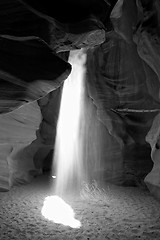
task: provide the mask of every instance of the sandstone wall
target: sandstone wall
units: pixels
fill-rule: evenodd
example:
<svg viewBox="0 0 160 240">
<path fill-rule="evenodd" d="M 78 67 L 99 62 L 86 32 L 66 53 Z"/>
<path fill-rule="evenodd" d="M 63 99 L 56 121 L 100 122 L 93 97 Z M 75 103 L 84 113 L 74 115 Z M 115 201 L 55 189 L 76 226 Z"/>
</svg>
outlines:
<svg viewBox="0 0 160 240">
<path fill-rule="evenodd" d="M 0 159 L 0 189 L 7 190 L 13 185 L 18 183 L 22 183 L 30 181 L 31 176 L 30 171 L 35 170 L 33 159 L 34 154 L 37 150 L 37 145 L 33 144 L 33 142 L 37 137 L 36 132 L 42 119 L 40 109 L 36 101 L 32 103 L 25 105 L 11 113 L 0 115 Z"/>
</svg>

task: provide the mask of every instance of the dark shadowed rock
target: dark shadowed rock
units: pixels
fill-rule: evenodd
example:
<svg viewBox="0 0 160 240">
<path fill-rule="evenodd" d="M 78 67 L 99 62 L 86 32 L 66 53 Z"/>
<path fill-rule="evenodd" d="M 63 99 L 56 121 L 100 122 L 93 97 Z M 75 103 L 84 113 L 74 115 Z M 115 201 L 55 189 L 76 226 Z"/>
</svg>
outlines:
<svg viewBox="0 0 160 240">
<path fill-rule="evenodd" d="M 49 153 L 50 151 L 54 149 L 54 144 L 56 135 L 56 131 L 58 116 L 60 104 L 61 97 L 62 87 L 60 87 L 43 98 L 38 101 L 39 106 L 40 106 L 42 117 L 42 121 L 40 125 L 37 137 L 37 141 L 39 142 L 39 147 L 37 151 L 34 156 L 34 163 L 36 168 L 38 169 L 42 169 L 45 164 L 45 159 Z"/>
<path fill-rule="evenodd" d="M 1 80 L 0 84 L 1 88 L 0 99 L 0 112 L 3 113 L 11 111 L 16 108 L 24 104 L 38 99 L 44 96 L 54 89 L 58 88 L 67 77 L 71 70 L 70 64 L 64 61 L 60 58 L 54 54 L 45 42 L 39 39 L 19 40 L 19 41 L 12 39 L 8 38 L 0 37 L 0 76 Z"/>
<path fill-rule="evenodd" d="M 124 182 L 128 175 L 127 171 L 131 171 L 132 175 L 130 180 L 136 183 L 135 178 L 139 177 L 143 180 L 145 175 L 151 170 L 152 166 L 150 155 L 150 149 L 145 142 L 145 138 L 152 124 L 154 118 L 160 110 L 159 91 L 159 81 L 152 66 L 146 63 L 146 60 L 142 59 L 141 56 L 133 39 L 134 31 L 139 20 L 137 5 L 132 1 L 124 1 L 117 11 L 113 10 L 112 19 L 115 32 L 107 33 L 105 42 L 96 48 L 88 50 L 87 66 L 88 76 L 87 75 L 89 94 L 97 107 L 97 113 L 99 118 L 107 128 L 110 134 L 113 135 L 120 145 L 122 152 L 124 152 L 123 158 L 124 164 Z M 144 150 L 147 155 L 143 158 L 141 149 L 147 149 Z M 145 170 L 144 172 L 143 163 L 145 158 Z M 158 68 L 158 64 L 159 60 L 157 59 L 156 63 Z M 148 54 L 149 58 L 151 55 L 149 52 Z M 139 173 L 137 173 L 137 169 L 139 169 Z"/>
</svg>

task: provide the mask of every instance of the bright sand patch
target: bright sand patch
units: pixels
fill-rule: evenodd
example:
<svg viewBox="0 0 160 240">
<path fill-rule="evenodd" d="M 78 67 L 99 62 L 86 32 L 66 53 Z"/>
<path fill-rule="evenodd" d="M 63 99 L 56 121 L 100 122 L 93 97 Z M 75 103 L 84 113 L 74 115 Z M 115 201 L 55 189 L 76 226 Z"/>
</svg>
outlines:
<svg viewBox="0 0 160 240">
<path fill-rule="evenodd" d="M 91 186 L 87 186 L 82 193 L 81 198 L 68 199 L 67 203 L 69 203 L 74 210 L 76 219 L 81 222 L 81 227 L 76 229 L 49 221 L 42 216 L 41 211 L 45 197 L 53 195 L 52 189 L 47 176 L 43 176 L 35 179 L 31 184 L 25 185 L 15 186 L 8 192 L 0 192 L 0 239 L 3 240 L 55 240 L 82 240 L 80 239 L 101 240 L 107 239 L 114 240 L 134 240 L 132 239 L 156 240 L 160 240 L 160 203 L 155 200 L 148 191 L 133 187 L 123 187 L 111 185 L 107 185 L 104 191 L 98 188 L 95 184 Z"/>
</svg>

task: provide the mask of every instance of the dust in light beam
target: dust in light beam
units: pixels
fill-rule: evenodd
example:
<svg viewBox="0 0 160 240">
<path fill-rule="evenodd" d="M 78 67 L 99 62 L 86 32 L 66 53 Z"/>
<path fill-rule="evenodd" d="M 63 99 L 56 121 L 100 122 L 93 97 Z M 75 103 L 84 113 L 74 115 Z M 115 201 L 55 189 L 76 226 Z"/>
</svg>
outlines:
<svg viewBox="0 0 160 240">
<path fill-rule="evenodd" d="M 70 75 L 67 80 L 65 80 L 63 88 L 58 122 L 57 125 L 57 131 L 55 143 L 54 156 L 54 174 L 52 177 L 55 182 L 55 195 L 46 197 L 41 211 L 42 215 L 47 219 L 56 223 L 61 224 L 75 228 L 81 228 L 81 222 L 74 218 L 75 214 L 73 210 L 70 205 L 65 202 L 61 197 L 78 189 L 84 179 L 83 156 L 83 149 L 83 140 L 81 130 L 81 115 L 84 101 L 83 97 L 84 93 L 84 80 L 86 55 L 83 49 L 81 50 L 71 51 L 70 55 L 69 60 L 72 66 L 72 71 Z"/>
<path fill-rule="evenodd" d="M 67 80 L 65 80 L 63 88 L 60 109 L 58 122 L 57 127 L 57 133 L 55 142 L 54 157 L 54 165 L 56 176 L 56 183 L 55 190 L 56 194 L 60 196 L 67 193 L 65 192 L 73 191 L 78 189 L 84 176 L 82 149 L 81 118 L 81 113 L 83 109 L 84 81 L 85 67 L 86 55 L 83 50 L 70 51 L 69 61 L 72 66 L 72 71 L 70 75 Z"/>
</svg>

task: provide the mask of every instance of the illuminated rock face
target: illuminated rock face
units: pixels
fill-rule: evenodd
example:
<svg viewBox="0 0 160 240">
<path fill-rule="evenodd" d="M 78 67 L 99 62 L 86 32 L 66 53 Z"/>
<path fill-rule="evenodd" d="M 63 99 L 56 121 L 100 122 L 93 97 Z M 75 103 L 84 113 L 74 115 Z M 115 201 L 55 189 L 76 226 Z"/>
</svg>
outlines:
<svg viewBox="0 0 160 240">
<path fill-rule="evenodd" d="M 42 122 L 41 122 L 37 136 L 38 136 L 37 141 L 40 142 L 39 147 L 37 151 L 34 156 L 34 162 L 36 169 L 43 169 L 44 171 L 49 170 L 51 170 L 52 160 L 52 154 L 53 152 L 56 133 L 57 122 L 59 110 L 59 108 L 61 96 L 62 87 L 60 87 L 43 98 L 38 101 L 39 106 L 41 110 L 42 118 Z"/>
<path fill-rule="evenodd" d="M 39 2 L 30 0 L 2 0 L 0 4 L 0 84 L 0 113 L 13 112 L 8 115 L 1 115 L 0 124 L 5 130 L 0 134 L 1 147 L 0 163 L 1 167 L 0 178 L 1 188 L 7 189 L 14 183 L 14 179 L 25 179 L 25 176 L 17 177 L 21 172 L 15 173 L 17 159 L 23 158 L 22 165 L 31 153 L 31 159 L 29 170 L 35 167 L 40 170 L 43 166 L 44 160 L 49 153 L 53 149 L 61 88 L 63 82 L 71 72 L 71 66 L 67 62 L 67 57 L 60 56 L 62 52 L 67 56 L 69 51 L 78 48 L 87 47 L 87 76 L 86 80 L 91 112 L 86 114 L 96 115 L 95 123 L 102 135 L 102 157 L 101 162 L 105 172 L 99 167 L 96 173 L 103 172 L 103 176 L 106 181 L 112 181 L 117 184 L 134 185 L 139 185 L 144 178 L 147 185 L 155 195 L 160 196 L 158 191 L 159 183 L 159 151 L 155 146 L 158 140 L 157 132 L 152 131 L 156 123 L 156 129 L 159 129 L 159 121 L 157 121 L 160 107 L 159 95 L 160 83 L 160 28 L 160 1 L 143 0 L 95 1 L 81 1 L 75 6 L 73 0 L 67 1 L 58 1 L 59 6 L 53 10 L 50 6 L 50 1 L 46 0 L 43 4 Z M 27 119 L 33 119 L 33 121 L 24 124 L 19 122 L 18 128 L 24 129 L 25 134 L 21 131 L 16 131 L 15 125 L 20 119 L 24 112 Z M 34 100 L 38 100 L 39 107 L 34 103 L 15 110 L 19 107 Z M 156 138 L 155 143 L 151 143 L 151 134 Z M 96 139 L 96 135 L 92 133 L 92 137 Z M 43 121 L 39 119 L 42 113 Z M 76 10 L 72 12 L 70 6 Z M 7 10 L 11 14 L 5 15 Z M 18 120 L 12 119 L 16 115 Z M 38 129 L 36 139 L 35 131 Z M 61 6 L 63 4 L 63 15 Z M 1 139 L 4 133 L 4 140 Z M 34 119 L 32 116 L 34 111 Z"/>
<path fill-rule="evenodd" d="M 45 107 L 41 108 L 43 119 L 37 139 L 35 133 L 39 127 L 40 119 L 40 111 L 39 107 L 34 109 L 36 103 L 25 106 L 17 110 L 21 106 L 42 98 L 54 90 L 60 87 L 71 72 L 71 65 L 56 54 L 58 52 L 67 51 L 87 46 L 94 46 L 103 42 L 105 38 L 105 22 L 102 22 L 107 11 L 107 19 L 115 3 L 109 5 L 102 1 L 97 9 L 96 3 L 91 11 L 89 6 L 85 6 L 86 12 L 81 19 L 78 17 L 75 24 L 75 19 L 78 15 L 74 14 L 74 19 L 61 19 L 61 9 L 69 10 L 71 7 L 61 8 L 61 4 L 59 5 L 60 9 L 53 8 L 49 6 L 49 1 L 43 2 L 43 8 L 39 0 L 38 7 L 34 6 L 35 1 L 2 0 L 0 3 L 0 102 L 0 114 L 12 112 L 11 114 L 2 116 L 0 120 L 4 129 L 4 138 L 0 147 L 4 151 L 1 151 L 0 161 L 2 166 L 0 174 L 0 178 L 1 188 L 7 189 L 17 181 L 28 181 L 28 176 L 26 172 L 33 169 L 33 155 L 35 165 L 38 169 L 42 167 L 37 161 L 37 159 L 41 162 L 40 158 L 45 158 L 49 150 L 53 148 L 54 136 L 52 130 L 55 131 L 55 126 L 50 119 L 54 114 L 49 115 L 47 112 L 54 108 L 54 102 L 50 101 L 53 105 L 51 108 L 50 103 Z M 20 123 L 23 113 L 28 121 Z M 46 9 L 51 10 L 52 15 L 42 11 Z M 65 16 L 72 16 L 66 12 Z M 34 121 L 29 123 L 30 118 Z M 38 104 L 41 106 L 41 100 Z M 27 167 L 23 165 L 26 162 Z M 31 145 L 29 144 L 36 139 Z M 30 165 L 27 161 L 32 162 Z M 14 119 L 15 114 L 17 120 Z M 28 159 L 30 154 L 30 161 Z"/>
<path fill-rule="evenodd" d="M 160 114 L 158 114 L 154 119 L 152 126 L 146 137 L 146 141 L 150 144 L 151 148 L 151 155 L 153 163 L 153 167 L 151 172 L 146 176 L 145 181 L 149 189 L 156 197 L 160 199 Z"/>
<path fill-rule="evenodd" d="M 87 175 L 89 181 L 95 180 L 99 181 L 110 182 L 119 185 L 123 183 L 123 167 L 124 169 L 123 162 L 123 158 L 119 143 L 116 140 L 109 132 L 105 125 L 103 124 L 97 116 L 97 108 L 90 97 L 86 93 L 85 103 L 86 101 L 85 107 L 83 121 L 82 125 L 83 129 L 82 135 L 84 140 L 83 145 L 84 169 L 88 171 Z"/>
<path fill-rule="evenodd" d="M 0 156 L 0 189 L 4 190 L 8 190 L 9 188 L 15 184 L 29 182 L 31 178 L 30 172 L 34 171 L 35 167 L 33 161 L 33 157 L 39 146 L 33 142 L 36 138 L 36 132 L 39 127 L 41 120 L 41 113 L 37 102 L 33 102 L 33 103 L 23 106 L 11 113 L 2 115 L 0 117 L 0 147 L 1 151 Z"/>
<path fill-rule="evenodd" d="M 150 145 L 145 141 L 145 137 L 152 125 L 152 121 L 158 113 L 160 108 L 159 94 L 158 55 L 159 46 L 154 47 L 147 39 L 144 43 L 143 36 L 147 33 L 149 27 L 146 23 L 142 31 L 136 28 L 139 21 L 144 21 L 145 7 L 141 5 L 141 1 L 137 6 L 135 1 L 119 1 L 119 3 L 111 14 L 111 18 L 115 31 L 107 34 L 106 41 L 95 49 L 88 50 L 88 58 L 87 62 L 88 74 L 88 86 L 89 94 L 97 107 L 97 113 L 100 120 L 106 127 L 108 131 L 115 139 L 119 144 L 120 148 L 116 150 L 122 152 L 123 158 L 123 180 L 125 185 L 138 185 L 152 168 L 153 164 L 150 155 Z M 159 3 L 155 0 L 154 10 L 157 8 L 155 16 L 157 16 Z M 155 53 L 151 54 L 154 48 Z M 158 36 L 154 38 L 157 40 Z"/>
</svg>

